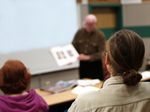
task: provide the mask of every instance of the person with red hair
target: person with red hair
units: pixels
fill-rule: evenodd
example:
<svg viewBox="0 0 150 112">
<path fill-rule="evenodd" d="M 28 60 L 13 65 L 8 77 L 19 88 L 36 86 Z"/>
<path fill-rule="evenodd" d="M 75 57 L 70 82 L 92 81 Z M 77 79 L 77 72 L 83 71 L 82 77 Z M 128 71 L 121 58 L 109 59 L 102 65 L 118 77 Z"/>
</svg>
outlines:
<svg viewBox="0 0 150 112">
<path fill-rule="evenodd" d="M 48 112 L 48 106 L 44 100 L 32 89 L 29 89 L 30 80 L 30 76 L 31 76 L 24 64 L 21 61 L 17 60 L 9 60 L 7 61 L 6 61 L 2 68 L 0 70 L 0 88 L 4 94 L 5 95 L 0 95 L 0 111 L 3 112 Z"/>
</svg>

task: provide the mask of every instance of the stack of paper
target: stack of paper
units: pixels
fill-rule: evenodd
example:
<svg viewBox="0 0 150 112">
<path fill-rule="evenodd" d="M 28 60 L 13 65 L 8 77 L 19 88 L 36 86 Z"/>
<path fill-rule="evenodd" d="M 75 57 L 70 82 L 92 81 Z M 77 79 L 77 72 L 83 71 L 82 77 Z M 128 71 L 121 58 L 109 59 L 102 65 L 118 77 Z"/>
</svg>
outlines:
<svg viewBox="0 0 150 112">
<path fill-rule="evenodd" d="M 75 87 L 72 91 L 72 93 L 79 95 L 88 93 L 100 90 L 99 88 L 91 86 L 83 86 L 85 87 L 81 86 L 79 86 Z"/>
<path fill-rule="evenodd" d="M 100 83 L 100 80 L 98 79 L 89 80 L 91 79 L 85 79 L 83 80 L 77 80 L 77 85 L 79 85 L 72 90 L 72 92 L 75 94 L 79 94 L 77 95 L 83 94 L 90 93 L 88 92 L 98 91 L 99 89 L 100 88 L 96 87 L 93 86 L 97 84 Z"/>
<path fill-rule="evenodd" d="M 142 76 L 142 80 L 150 79 L 150 71 L 145 71 L 141 73 Z"/>
<path fill-rule="evenodd" d="M 71 80 L 69 81 L 58 81 L 54 86 L 46 87 L 42 87 L 41 89 L 48 91 L 52 93 L 58 93 L 69 90 L 76 86 L 77 85 L 76 80 Z"/>
<path fill-rule="evenodd" d="M 95 85 L 101 82 L 100 81 L 99 79 L 87 80 L 83 79 L 85 80 L 77 80 L 78 85 L 83 86 Z"/>
</svg>

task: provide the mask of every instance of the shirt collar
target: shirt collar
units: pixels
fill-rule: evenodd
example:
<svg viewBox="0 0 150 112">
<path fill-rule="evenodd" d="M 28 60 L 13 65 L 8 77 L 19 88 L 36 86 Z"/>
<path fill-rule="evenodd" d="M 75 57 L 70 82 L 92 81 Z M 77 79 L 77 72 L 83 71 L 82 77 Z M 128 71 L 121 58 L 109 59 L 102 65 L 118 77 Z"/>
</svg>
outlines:
<svg viewBox="0 0 150 112">
<path fill-rule="evenodd" d="M 105 81 L 103 87 L 106 87 L 110 85 L 123 84 L 123 80 L 121 76 L 113 76 L 111 77 Z"/>
</svg>

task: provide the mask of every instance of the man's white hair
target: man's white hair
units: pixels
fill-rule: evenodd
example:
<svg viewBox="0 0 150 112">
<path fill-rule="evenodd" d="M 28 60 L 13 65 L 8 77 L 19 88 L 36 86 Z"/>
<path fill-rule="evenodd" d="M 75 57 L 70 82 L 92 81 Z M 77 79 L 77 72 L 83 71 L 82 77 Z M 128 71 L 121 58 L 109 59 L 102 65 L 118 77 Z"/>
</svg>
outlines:
<svg viewBox="0 0 150 112">
<path fill-rule="evenodd" d="M 90 14 L 86 16 L 84 20 L 84 23 L 96 23 L 97 21 L 97 19 L 95 15 L 91 14 Z"/>
</svg>

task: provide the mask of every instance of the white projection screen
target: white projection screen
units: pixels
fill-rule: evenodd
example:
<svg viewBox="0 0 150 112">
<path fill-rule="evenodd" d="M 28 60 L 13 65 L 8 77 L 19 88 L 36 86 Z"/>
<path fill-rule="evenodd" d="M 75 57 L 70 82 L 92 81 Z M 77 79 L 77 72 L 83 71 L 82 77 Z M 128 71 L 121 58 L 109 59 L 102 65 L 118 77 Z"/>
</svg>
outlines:
<svg viewBox="0 0 150 112">
<path fill-rule="evenodd" d="M 6 53 L 20 51 L 28 50 L 37 48 L 41 48 L 51 46 L 64 44 L 69 43 L 72 39 L 74 34 L 77 29 L 77 13 L 76 0 L 0 0 L 0 53 Z"/>
</svg>

